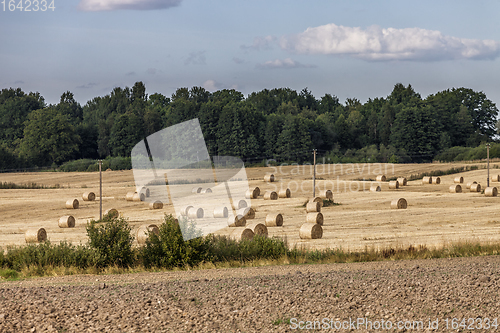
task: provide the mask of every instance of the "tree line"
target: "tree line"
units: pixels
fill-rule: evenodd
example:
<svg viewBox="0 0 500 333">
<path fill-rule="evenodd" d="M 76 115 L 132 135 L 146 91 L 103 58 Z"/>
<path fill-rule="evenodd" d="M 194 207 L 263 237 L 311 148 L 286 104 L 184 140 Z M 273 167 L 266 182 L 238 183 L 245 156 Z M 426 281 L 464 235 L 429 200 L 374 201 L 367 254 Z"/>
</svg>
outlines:
<svg viewBox="0 0 500 333">
<path fill-rule="evenodd" d="M 71 160 L 129 156 L 135 144 L 149 135 L 166 127 L 195 118 L 199 119 L 210 155 L 237 156 L 250 163 L 267 159 L 300 162 L 309 161 L 312 148 L 332 160 L 352 156 L 364 156 L 365 161 L 396 162 L 416 162 L 429 161 L 442 151 L 454 146 L 475 147 L 482 142 L 495 140 L 498 108 L 484 93 L 465 88 L 451 88 L 422 98 L 412 87 L 397 83 L 387 97 L 369 99 L 364 105 L 357 99 L 349 97 L 343 105 L 334 94 L 326 94 L 318 100 L 307 87 L 299 92 L 288 88 L 265 89 L 245 96 L 236 90 L 226 89 L 211 93 L 202 87 L 180 88 L 169 97 L 156 93 L 148 96 L 144 82 L 136 82 L 132 88 L 115 87 L 109 95 L 94 98 L 81 107 L 70 91 L 63 93 L 58 104 L 47 105 L 40 93 L 25 93 L 19 88 L 2 89 L 0 96 L 0 170 L 58 165 Z"/>
</svg>

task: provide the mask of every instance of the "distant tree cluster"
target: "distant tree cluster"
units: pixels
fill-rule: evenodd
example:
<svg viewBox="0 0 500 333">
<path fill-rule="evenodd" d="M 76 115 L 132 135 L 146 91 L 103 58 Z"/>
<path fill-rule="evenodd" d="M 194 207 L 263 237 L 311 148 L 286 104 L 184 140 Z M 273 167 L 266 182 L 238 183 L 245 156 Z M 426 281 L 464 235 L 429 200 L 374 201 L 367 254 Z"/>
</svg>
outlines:
<svg viewBox="0 0 500 333">
<path fill-rule="evenodd" d="M 238 156 L 247 161 L 256 161 L 273 158 L 277 160 L 302 162 L 309 159 L 312 148 L 329 157 L 362 156 L 378 156 L 380 161 L 428 161 L 444 150 L 455 146 L 474 147 L 484 141 L 492 141 L 496 133 L 497 106 L 482 93 L 465 88 L 454 88 L 433 94 L 424 99 L 411 86 L 398 83 L 387 97 L 370 99 L 364 105 L 358 99 L 347 99 L 343 105 L 335 95 L 327 94 L 317 100 L 307 88 L 299 92 L 288 88 L 266 89 L 246 96 L 237 91 L 224 89 L 211 93 L 201 87 L 179 88 L 170 98 L 158 93 L 148 96 L 143 82 L 136 82 L 132 88 L 114 88 L 109 95 L 93 98 L 82 107 L 67 90 L 56 105 L 46 105 L 43 97 L 38 93 L 26 93 L 19 89 L 3 89 L 0 94 L 0 169 L 8 169 L 58 165 L 69 160 L 104 158 L 108 156 L 128 156 L 136 143 L 151 134 L 166 127 L 195 118 L 199 119 L 210 155 Z"/>
</svg>

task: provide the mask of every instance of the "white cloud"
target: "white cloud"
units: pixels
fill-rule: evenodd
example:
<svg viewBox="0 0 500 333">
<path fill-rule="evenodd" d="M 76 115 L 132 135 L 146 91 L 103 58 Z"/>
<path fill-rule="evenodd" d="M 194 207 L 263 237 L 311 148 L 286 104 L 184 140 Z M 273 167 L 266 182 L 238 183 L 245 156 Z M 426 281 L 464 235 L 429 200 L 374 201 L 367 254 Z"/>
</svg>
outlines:
<svg viewBox="0 0 500 333">
<path fill-rule="evenodd" d="M 382 28 L 378 26 L 373 26 L 366 28 L 338 26 L 333 23 L 321 26 L 308 28 L 304 32 L 289 36 L 283 36 L 280 40 L 280 46 L 284 49 L 295 53 L 306 54 L 347 55 L 367 60 L 428 60 L 471 59 L 494 59 L 500 55 L 500 42 L 492 40 L 466 39 L 443 35 L 440 31 L 412 28 L 397 29 L 393 28 Z"/>
<path fill-rule="evenodd" d="M 311 68 L 316 66 L 302 64 L 290 58 L 287 58 L 283 60 L 279 59 L 268 61 L 262 64 L 258 64 L 257 67 L 261 69 L 269 69 L 284 68 L 288 69 L 295 68 Z"/>
<path fill-rule="evenodd" d="M 254 38 L 252 45 L 241 45 L 241 48 L 245 50 L 264 50 L 271 49 L 273 44 L 277 41 L 277 38 L 273 36 L 266 36 L 264 37 L 258 37 Z"/>
<path fill-rule="evenodd" d="M 131 10 L 150 10 L 163 9 L 178 6 L 182 0 L 81 0 L 78 6 L 79 9 L 83 11 L 105 11 L 126 9 Z"/>
</svg>

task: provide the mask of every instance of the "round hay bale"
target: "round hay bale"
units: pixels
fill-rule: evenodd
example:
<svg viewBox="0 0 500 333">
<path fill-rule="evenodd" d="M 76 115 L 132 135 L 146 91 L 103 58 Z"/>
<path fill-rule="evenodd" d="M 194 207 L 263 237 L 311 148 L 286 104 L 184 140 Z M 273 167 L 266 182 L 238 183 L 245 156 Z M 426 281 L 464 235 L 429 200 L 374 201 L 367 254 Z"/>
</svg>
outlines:
<svg viewBox="0 0 500 333">
<path fill-rule="evenodd" d="M 490 197 L 496 197 L 498 194 L 498 189 L 495 187 L 487 187 L 484 191 L 485 196 Z"/>
<path fill-rule="evenodd" d="M 316 223 L 320 225 L 323 225 L 324 221 L 324 217 L 322 213 L 316 212 L 311 212 L 306 215 L 306 223 Z"/>
<path fill-rule="evenodd" d="M 285 189 L 283 189 L 278 192 L 278 197 L 281 198 L 290 198 L 291 196 L 291 192 L 289 188 Z"/>
<path fill-rule="evenodd" d="M 194 219 L 199 218 L 203 218 L 204 216 L 204 212 L 203 208 L 197 208 L 197 209 L 193 207 L 194 208 L 189 209 L 187 213 L 188 218 Z"/>
<path fill-rule="evenodd" d="M 103 216 L 107 216 L 111 218 L 117 218 L 119 217 L 119 213 L 117 209 L 112 208 L 110 209 L 109 209 L 105 211 Z"/>
<path fill-rule="evenodd" d="M 299 231 L 299 235 L 301 239 L 318 239 L 322 238 L 323 232 L 322 226 L 320 224 L 314 223 L 306 223 L 301 226 Z"/>
<path fill-rule="evenodd" d="M 188 216 L 188 212 L 191 208 L 195 208 L 194 207 L 189 205 L 187 206 L 186 206 L 182 208 L 180 213 L 182 217 L 183 216 Z"/>
<path fill-rule="evenodd" d="M 396 179 L 396 181 L 390 181 L 389 184 L 389 189 L 399 189 L 399 183 Z"/>
<path fill-rule="evenodd" d="M 460 193 L 462 192 L 462 188 L 461 185 L 457 184 L 453 184 L 455 185 L 451 185 L 449 188 L 450 193 Z"/>
<path fill-rule="evenodd" d="M 275 180 L 274 174 L 268 174 L 264 176 L 264 181 L 267 182 L 274 182 Z"/>
<path fill-rule="evenodd" d="M 133 201 L 134 195 L 137 192 L 128 192 L 126 195 L 126 201 Z"/>
<path fill-rule="evenodd" d="M 28 229 L 25 234 L 25 239 L 26 243 L 38 243 L 43 242 L 47 240 L 47 234 L 45 229 L 44 228 L 40 228 L 38 229 Z"/>
<path fill-rule="evenodd" d="M 192 193 L 200 193 L 202 191 L 202 187 L 195 187 L 192 189 Z"/>
<path fill-rule="evenodd" d="M 477 182 L 475 181 L 471 182 L 470 182 L 466 184 L 466 189 L 470 189 L 473 184 L 477 184 Z"/>
<path fill-rule="evenodd" d="M 215 218 L 227 218 L 228 216 L 228 208 L 224 206 L 225 207 L 217 207 L 214 209 L 213 216 Z"/>
<path fill-rule="evenodd" d="M 277 200 L 278 198 L 278 194 L 274 191 L 267 191 L 266 193 L 265 191 L 264 198 L 266 200 Z"/>
<path fill-rule="evenodd" d="M 268 230 L 266 225 L 262 223 L 254 223 L 249 225 L 246 227 L 254 232 L 254 235 L 258 235 L 266 237 L 268 236 Z"/>
<path fill-rule="evenodd" d="M 146 201 L 145 200 L 146 196 L 145 193 L 141 192 L 135 192 L 133 197 L 133 201 L 138 202 Z"/>
<path fill-rule="evenodd" d="M 83 193 L 82 198 L 85 201 L 94 201 L 96 197 L 95 193 L 91 192 L 85 192 L 87 193 Z"/>
<path fill-rule="evenodd" d="M 245 197 L 248 199 L 255 199 L 260 195 L 260 191 L 259 187 L 254 187 L 256 188 L 250 188 L 250 189 L 246 191 Z"/>
<path fill-rule="evenodd" d="M 310 199 L 309 202 L 319 202 L 321 207 L 323 206 L 323 199 L 320 197 L 317 197 Z"/>
<path fill-rule="evenodd" d="M 139 192 L 140 193 L 144 193 L 145 197 L 150 197 L 150 192 L 149 188 L 145 187 L 142 187 Z"/>
<path fill-rule="evenodd" d="M 212 193 L 212 192 L 211 188 L 204 188 L 206 189 L 202 189 L 200 193 Z"/>
<path fill-rule="evenodd" d="M 373 184 L 372 184 L 370 188 L 370 192 L 379 192 L 381 191 L 381 187 L 379 185 Z"/>
<path fill-rule="evenodd" d="M 137 231 L 136 238 L 138 243 L 141 244 L 145 244 L 147 239 L 148 239 L 150 234 L 153 233 L 157 235 L 159 235 L 159 229 L 156 224 L 152 224 L 148 225 L 144 225 L 139 227 Z"/>
<path fill-rule="evenodd" d="M 154 210 L 157 209 L 163 209 L 163 203 L 160 201 L 157 201 L 149 203 L 149 208 Z"/>
<path fill-rule="evenodd" d="M 229 237 L 234 240 L 238 241 L 247 240 L 252 240 L 254 236 L 254 232 L 251 229 L 243 227 L 238 227 L 240 228 L 236 228 L 230 233 Z"/>
<path fill-rule="evenodd" d="M 490 177 L 492 182 L 500 182 L 500 175 L 494 175 Z"/>
<path fill-rule="evenodd" d="M 401 178 L 397 178 L 398 183 L 399 181 L 399 186 L 407 186 L 407 179 L 404 177 L 399 177 Z"/>
<path fill-rule="evenodd" d="M 76 199 L 68 199 L 66 203 L 66 208 L 69 209 L 78 209 L 79 207 L 79 201 Z"/>
<path fill-rule="evenodd" d="M 283 225 L 283 218 L 282 214 L 278 213 L 278 214 L 271 213 L 266 215 L 265 225 L 268 227 L 278 227 Z"/>
<path fill-rule="evenodd" d="M 63 216 L 59 219 L 58 224 L 59 227 L 62 228 L 74 228 L 75 226 L 75 219 L 73 216 L 67 215 L 69 216 Z"/>
<path fill-rule="evenodd" d="M 430 176 L 426 176 L 422 178 L 422 184 L 432 184 L 432 177 Z"/>
<path fill-rule="evenodd" d="M 384 175 L 379 175 L 376 177 L 376 181 L 381 182 L 385 182 L 386 180 L 386 176 Z"/>
<path fill-rule="evenodd" d="M 321 206 L 319 202 L 308 202 L 306 205 L 306 211 L 307 213 L 316 212 L 321 212 Z"/>
<path fill-rule="evenodd" d="M 433 184 L 440 184 L 440 177 L 434 177 L 431 182 Z"/>
<path fill-rule="evenodd" d="M 464 178 L 462 176 L 458 176 L 454 178 L 454 183 L 458 184 L 462 184 L 464 182 Z"/>
<path fill-rule="evenodd" d="M 330 190 L 326 190 L 325 193 L 325 198 L 328 200 L 333 200 L 333 192 Z"/>
<path fill-rule="evenodd" d="M 246 220 L 244 216 L 242 215 L 238 215 L 229 217 L 228 222 L 228 226 L 231 227 L 244 227 L 246 224 Z"/>
<path fill-rule="evenodd" d="M 250 219 L 254 219 L 255 217 L 255 211 L 254 209 L 250 207 L 246 207 L 239 210 L 237 212 L 238 215 L 243 215 L 247 220 Z"/>
<path fill-rule="evenodd" d="M 473 184 L 470 187 L 470 192 L 481 192 L 481 185 L 477 183 Z"/>
<path fill-rule="evenodd" d="M 406 199 L 402 198 L 398 198 L 400 199 L 395 199 L 392 201 L 391 202 L 391 208 L 394 209 L 406 209 L 407 207 L 407 203 Z"/>
</svg>

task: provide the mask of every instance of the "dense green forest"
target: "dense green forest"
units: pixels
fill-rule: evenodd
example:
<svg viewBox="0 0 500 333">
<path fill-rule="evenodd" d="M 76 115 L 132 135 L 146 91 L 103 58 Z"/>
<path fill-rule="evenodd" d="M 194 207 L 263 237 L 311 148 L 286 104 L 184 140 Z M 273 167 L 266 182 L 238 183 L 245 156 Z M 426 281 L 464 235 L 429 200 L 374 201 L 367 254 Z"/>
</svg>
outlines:
<svg viewBox="0 0 500 333">
<path fill-rule="evenodd" d="M 109 95 L 94 98 L 81 107 L 70 91 L 63 93 L 57 105 L 47 105 L 39 93 L 25 93 L 19 88 L 3 89 L 0 94 L 0 170 L 7 170 L 60 165 L 67 161 L 113 157 L 128 157 L 135 144 L 152 133 L 177 123 L 195 118 L 199 119 L 210 155 L 228 155 L 242 157 L 247 163 L 257 163 L 267 159 L 301 162 L 310 161 L 312 149 L 317 149 L 319 155 L 331 162 L 417 162 L 430 161 L 437 156 L 444 156 L 453 147 L 476 147 L 483 142 L 495 141 L 498 107 L 482 93 L 465 88 L 453 88 L 430 95 L 424 99 L 409 85 L 396 84 L 387 97 L 370 99 L 363 105 L 358 99 L 347 99 L 343 105 L 335 95 L 327 94 L 318 99 L 306 88 L 299 92 L 288 88 L 266 89 L 246 96 L 235 90 L 222 90 L 212 93 L 200 87 L 180 88 L 170 97 L 157 93 L 148 96 L 143 82 L 136 82 L 132 88 L 114 88 Z M 464 150 L 453 150 L 463 155 Z"/>
</svg>

